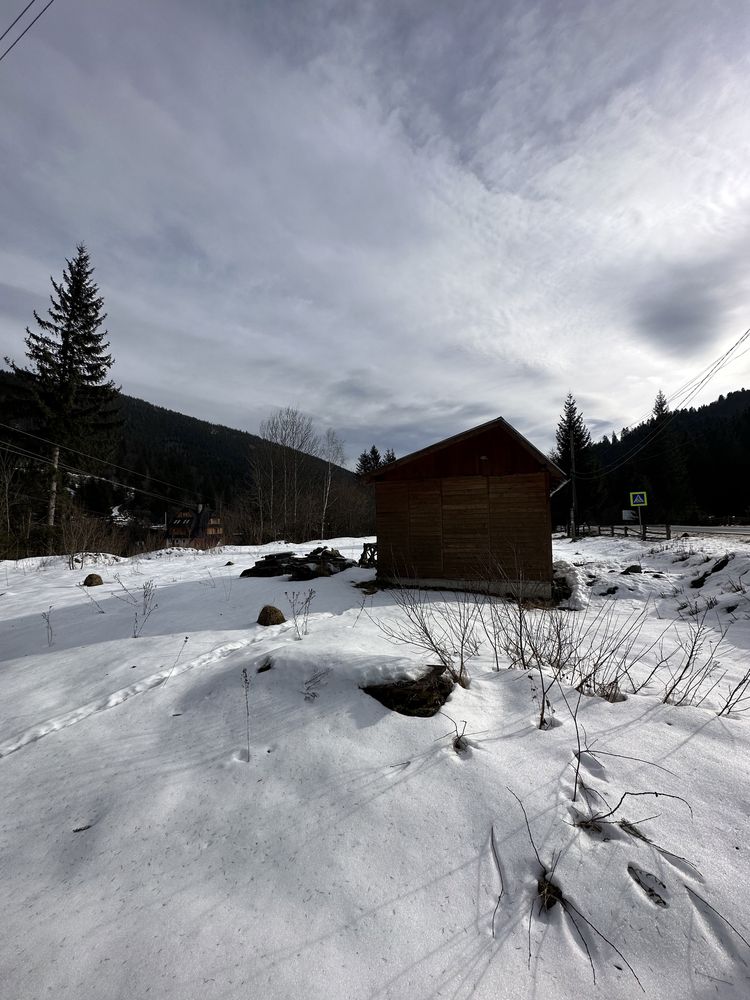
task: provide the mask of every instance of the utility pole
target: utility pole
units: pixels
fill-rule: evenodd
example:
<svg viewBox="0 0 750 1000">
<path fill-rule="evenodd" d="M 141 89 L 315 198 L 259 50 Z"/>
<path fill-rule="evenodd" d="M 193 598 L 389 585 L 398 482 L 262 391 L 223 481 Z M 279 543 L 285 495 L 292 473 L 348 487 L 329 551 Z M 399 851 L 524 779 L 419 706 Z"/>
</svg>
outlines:
<svg viewBox="0 0 750 1000">
<path fill-rule="evenodd" d="M 570 446 L 571 487 L 570 533 L 571 540 L 577 540 L 577 500 L 575 470 L 575 461 L 574 438 L 571 427 Z"/>
<path fill-rule="evenodd" d="M 47 523 L 48 527 L 53 527 L 55 520 L 58 479 L 58 473 L 60 449 L 59 445 L 55 445 L 52 458 L 52 474 L 50 482 L 50 491 L 48 505 Z"/>
</svg>

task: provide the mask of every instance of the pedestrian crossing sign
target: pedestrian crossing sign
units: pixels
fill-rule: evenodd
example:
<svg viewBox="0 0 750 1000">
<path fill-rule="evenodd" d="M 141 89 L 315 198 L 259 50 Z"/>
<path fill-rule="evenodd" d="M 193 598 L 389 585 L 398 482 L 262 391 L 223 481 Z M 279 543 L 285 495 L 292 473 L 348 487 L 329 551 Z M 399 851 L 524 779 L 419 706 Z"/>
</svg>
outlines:
<svg viewBox="0 0 750 1000">
<path fill-rule="evenodd" d="M 647 498 L 647 493 L 644 491 L 638 491 L 636 492 L 630 492 L 630 503 L 631 507 L 644 507 L 648 505 Z"/>
</svg>

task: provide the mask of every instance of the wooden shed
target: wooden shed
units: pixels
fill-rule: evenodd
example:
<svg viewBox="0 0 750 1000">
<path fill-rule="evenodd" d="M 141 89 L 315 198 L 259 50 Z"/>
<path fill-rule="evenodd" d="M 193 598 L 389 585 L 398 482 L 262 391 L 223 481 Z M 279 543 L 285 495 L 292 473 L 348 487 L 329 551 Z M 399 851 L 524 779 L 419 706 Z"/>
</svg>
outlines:
<svg viewBox="0 0 750 1000">
<path fill-rule="evenodd" d="M 551 596 L 552 568 L 550 493 L 566 479 L 564 473 L 506 421 L 499 417 L 379 468 L 367 478 L 375 486 L 378 579 L 383 582 L 406 582 L 414 585 L 459 589 L 486 585 L 494 594 L 512 591 L 522 581 L 526 594 L 542 597 Z"/>
</svg>

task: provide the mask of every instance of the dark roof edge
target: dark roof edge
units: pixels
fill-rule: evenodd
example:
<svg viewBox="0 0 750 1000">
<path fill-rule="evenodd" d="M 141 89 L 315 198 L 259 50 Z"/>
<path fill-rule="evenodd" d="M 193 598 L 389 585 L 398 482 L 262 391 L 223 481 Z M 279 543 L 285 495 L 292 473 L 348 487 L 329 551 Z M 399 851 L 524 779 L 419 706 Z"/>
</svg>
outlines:
<svg viewBox="0 0 750 1000">
<path fill-rule="evenodd" d="M 519 444 L 535 458 L 556 478 L 565 479 L 566 475 L 561 469 L 538 449 L 526 438 L 502 417 L 498 417 L 440 441 L 387 464 L 370 473 L 366 477 L 366 482 L 371 482 L 407 464 L 448 447 L 469 439 L 494 427 L 498 429 L 502 428 L 517 440 Z"/>
</svg>

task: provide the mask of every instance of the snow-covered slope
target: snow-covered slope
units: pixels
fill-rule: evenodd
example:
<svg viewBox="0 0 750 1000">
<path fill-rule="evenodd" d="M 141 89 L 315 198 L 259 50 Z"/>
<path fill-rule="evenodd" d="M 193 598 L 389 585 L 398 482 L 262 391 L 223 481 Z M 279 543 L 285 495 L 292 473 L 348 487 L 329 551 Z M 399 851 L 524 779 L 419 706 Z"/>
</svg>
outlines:
<svg viewBox="0 0 750 1000">
<path fill-rule="evenodd" d="M 377 625 L 403 615 L 392 593 L 363 591 L 374 572 L 356 569 L 306 585 L 275 579 L 239 579 L 239 571 L 283 545 L 204 552 L 173 550 L 70 570 L 62 558 L 0 564 L 0 876 L 1 882 L 0 993 L 4 1000 L 139 998 L 486 998 L 575 997 L 746 998 L 750 993 L 749 813 L 750 717 L 737 710 L 720 716 L 729 691 L 748 669 L 750 546 L 740 540 L 679 540 L 663 545 L 605 538 L 554 544 L 574 592 L 556 620 L 574 623 L 588 661 L 620 641 L 607 662 L 623 701 L 579 696 L 568 677 L 548 687 L 547 728 L 537 728 L 549 673 L 511 665 L 508 649 L 499 651 L 500 671 L 483 630 L 479 654 L 469 661 L 470 688 L 456 687 L 439 716 L 411 719 L 388 710 L 359 689 L 364 683 L 417 674 L 435 655 L 389 642 Z M 289 595 L 314 588 L 308 627 L 255 625 L 260 606 L 271 602 L 290 617 Z M 662 701 L 692 649 L 692 689 L 684 680 Z M 554 614 L 528 609 L 529 634 L 537 635 Z M 338 539 L 328 543 L 357 558 L 363 539 Z M 105 584 L 86 591 L 78 585 L 92 568 Z M 466 748 L 456 753 L 453 720 L 466 734 Z M 249 739 L 243 673 L 248 679 Z"/>
</svg>

